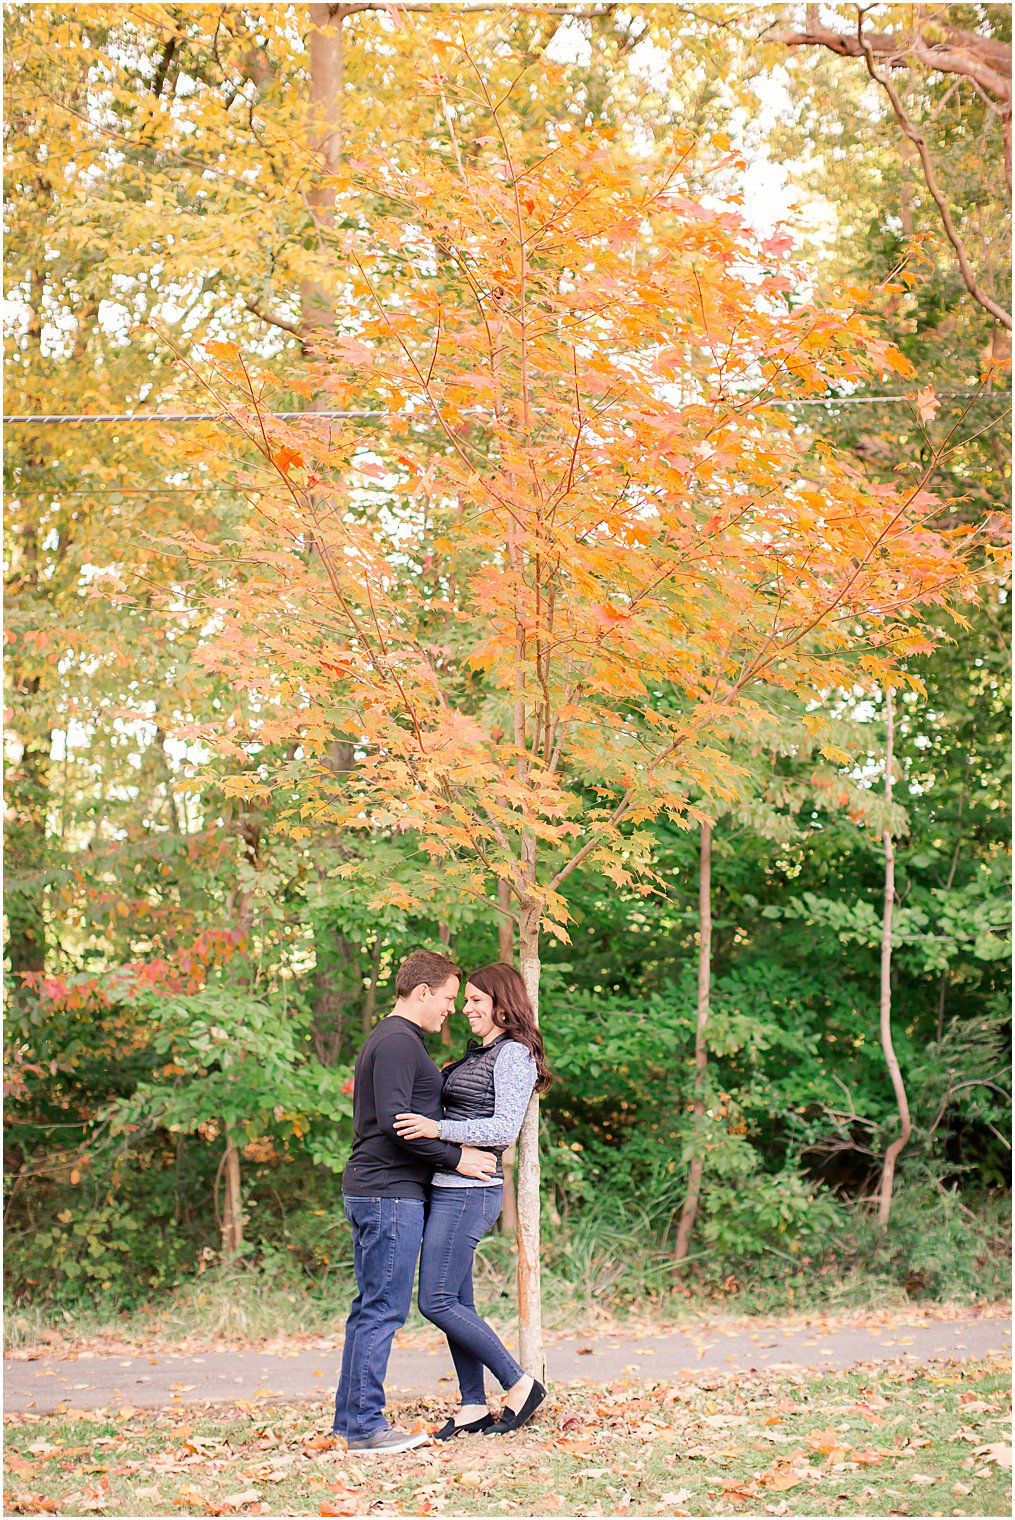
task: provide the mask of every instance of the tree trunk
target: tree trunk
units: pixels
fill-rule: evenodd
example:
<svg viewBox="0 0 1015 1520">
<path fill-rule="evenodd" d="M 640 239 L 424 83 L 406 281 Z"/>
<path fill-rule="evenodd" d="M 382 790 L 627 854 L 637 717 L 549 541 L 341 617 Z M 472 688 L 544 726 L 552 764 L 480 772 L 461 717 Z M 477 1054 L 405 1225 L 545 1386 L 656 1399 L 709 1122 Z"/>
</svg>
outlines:
<svg viewBox="0 0 1015 1520">
<path fill-rule="evenodd" d="M 44 972 L 47 952 L 46 879 L 50 850 L 46 827 L 50 809 L 53 732 L 49 719 L 52 703 L 48 685 L 20 663 L 25 641 L 15 641 L 6 663 L 13 711 L 7 721 L 8 736 L 22 740 L 22 757 L 5 769 L 7 816 L 4 832 L 5 901 L 8 937 L 7 948 L 16 999 L 28 1003 L 39 995 L 26 989 L 23 978 Z M 8 552 L 4 580 L 4 606 L 22 602 L 33 609 L 32 622 L 44 621 L 55 605 L 41 559 L 39 520 L 26 510 L 23 522 L 14 522 L 7 538 Z M 45 274 L 38 265 L 32 272 L 30 300 L 27 311 L 27 352 L 32 356 L 21 378 L 25 410 L 44 409 L 51 400 L 44 377 L 47 367 L 41 352 Z M 23 436 L 21 455 L 16 449 L 13 462 L 24 465 L 27 481 L 43 479 L 48 457 L 38 429 Z M 38 185 L 39 196 L 48 200 L 52 189 L 44 178 Z"/>
<path fill-rule="evenodd" d="M 911 1136 L 911 1122 L 904 1084 L 892 1041 L 891 1022 L 892 1000 L 891 976 L 892 966 L 892 930 L 895 893 L 895 865 L 894 844 L 890 823 L 886 821 L 883 837 L 885 868 L 880 977 L 880 1038 L 899 1111 L 900 1133 L 887 1148 L 884 1159 L 879 1198 L 879 1224 L 887 1228 L 890 1216 L 896 1160 Z M 891 804 L 893 792 L 894 744 L 893 689 L 889 686 L 886 695 L 885 803 Z"/>
<path fill-rule="evenodd" d="M 501 962 L 508 965 L 514 965 L 514 924 L 510 911 L 511 895 L 509 883 L 499 878 L 498 883 L 498 902 L 500 909 L 500 916 L 498 924 L 498 957 Z"/>
<path fill-rule="evenodd" d="M 307 190 L 307 203 L 319 239 L 332 224 L 335 198 L 334 187 L 326 181 L 338 171 L 341 154 L 342 99 L 344 86 L 344 57 L 342 28 L 347 6 L 315 3 L 308 6 L 310 25 L 307 44 L 309 67 L 309 148 L 320 158 L 320 171 Z M 330 292 L 316 280 L 308 279 L 303 282 L 301 290 L 302 321 L 301 328 L 305 342 L 315 328 L 333 328 L 333 302 Z"/>
<path fill-rule="evenodd" d="M 316 1057 L 328 1069 L 340 1062 L 348 1042 L 347 1013 L 351 1002 L 362 985 L 362 974 L 358 948 L 334 929 L 331 923 L 314 925 L 316 963 L 311 981 L 312 1019 L 312 1035 Z"/>
<path fill-rule="evenodd" d="M 6 776 L 9 813 L 5 829 L 6 908 L 8 923 L 7 950 L 13 982 L 13 997 L 29 1003 L 39 995 L 26 989 L 24 977 L 40 975 L 45 969 L 47 938 L 45 912 L 45 882 L 49 851 L 46 833 L 46 822 L 50 804 L 51 732 L 47 728 L 39 738 L 31 733 L 30 703 L 40 687 L 37 677 L 21 680 L 12 660 L 10 670 L 13 685 L 27 696 L 20 761 L 8 767 Z"/>
<path fill-rule="evenodd" d="M 534 1092 L 527 1109 L 518 1140 L 519 1155 L 517 1177 L 517 1227 L 518 1255 L 517 1280 L 520 1338 L 520 1362 L 530 1375 L 545 1383 L 545 1362 L 541 1324 L 539 1098 Z M 519 924 L 519 949 L 520 971 L 538 1023 L 538 1008 L 540 969 L 540 932 L 541 912 L 538 904 L 522 902 Z"/>
<path fill-rule="evenodd" d="M 370 980 L 363 1005 L 361 1026 L 364 1037 L 368 1035 L 372 1029 L 377 1003 L 377 994 L 383 945 L 383 935 L 378 933 L 373 947 Z"/>
<path fill-rule="evenodd" d="M 225 1150 L 223 1158 L 223 1167 L 225 1178 L 225 1198 L 222 1219 L 222 1255 L 224 1261 L 232 1261 L 242 1250 L 244 1218 L 242 1207 L 241 1179 L 239 1153 L 233 1130 L 226 1126 L 224 1130 L 225 1140 Z"/>
<path fill-rule="evenodd" d="M 519 1232 L 516 1188 L 517 1144 L 511 1144 L 504 1153 L 502 1159 L 504 1177 L 502 1209 L 498 1226 L 502 1234 L 517 1237 Z M 498 926 L 498 960 L 510 966 L 515 964 L 514 923 L 511 914 L 511 894 L 509 884 L 500 878 L 497 885 L 498 901 L 501 910 Z"/>
<path fill-rule="evenodd" d="M 439 937 L 446 952 L 450 952 L 451 931 L 450 926 L 441 923 L 438 927 Z M 444 1047 L 451 1048 L 453 1044 L 453 1037 L 449 1018 L 441 1028 L 441 1040 Z"/>
<path fill-rule="evenodd" d="M 518 1237 L 518 1216 L 516 1188 L 517 1143 L 512 1143 L 502 1154 L 503 1182 L 503 1195 L 502 1208 L 498 1223 L 499 1232 L 504 1235 Z"/>
<path fill-rule="evenodd" d="M 699 889 L 699 941 L 697 1014 L 695 1048 L 693 1151 L 686 1192 L 678 1228 L 674 1260 L 679 1263 L 687 1257 L 700 1197 L 704 1166 L 705 1096 L 708 1051 L 706 1037 L 710 1006 L 712 928 L 711 905 L 711 824 L 703 823 L 701 827 Z"/>
</svg>

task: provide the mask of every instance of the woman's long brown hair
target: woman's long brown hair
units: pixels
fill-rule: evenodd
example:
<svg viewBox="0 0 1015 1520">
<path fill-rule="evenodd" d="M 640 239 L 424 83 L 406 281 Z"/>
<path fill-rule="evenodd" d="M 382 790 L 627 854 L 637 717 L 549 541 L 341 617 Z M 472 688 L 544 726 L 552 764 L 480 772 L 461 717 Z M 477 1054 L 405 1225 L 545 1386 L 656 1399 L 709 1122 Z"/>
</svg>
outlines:
<svg viewBox="0 0 1015 1520">
<path fill-rule="evenodd" d="M 535 1062 L 537 1070 L 536 1092 L 545 1092 L 553 1080 L 553 1075 L 545 1061 L 543 1042 L 535 1021 L 535 1015 L 522 978 L 514 968 L 504 963 L 495 963 L 467 975 L 466 982 L 492 998 L 493 1004 L 493 1017 L 496 1025 L 510 1037 L 527 1047 Z"/>
</svg>

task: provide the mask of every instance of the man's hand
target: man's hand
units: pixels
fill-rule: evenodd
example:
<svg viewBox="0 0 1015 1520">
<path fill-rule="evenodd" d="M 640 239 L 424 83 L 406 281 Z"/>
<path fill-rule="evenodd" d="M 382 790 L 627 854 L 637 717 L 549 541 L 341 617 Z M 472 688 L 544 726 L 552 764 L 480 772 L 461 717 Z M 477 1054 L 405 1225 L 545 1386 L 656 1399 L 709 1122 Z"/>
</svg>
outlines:
<svg viewBox="0 0 1015 1520">
<path fill-rule="evenodd" d="M 419 1139 L 439 1139 L 439 1125 L 437 1121 L 413 1112 L 400 1113 L 395 1116 L 394 1127 L 399 1137 L 406 1140 Z"/>
<path fill-rule="evenodd" d="M 461 1153 L 461 1157 L 456 1170 L 461 1175 L 476 1179 L 485 1180 L 496 1174 L 497 1158 L 491 1153 L 468 1146 L 464 1146 Z"/>
</svg>

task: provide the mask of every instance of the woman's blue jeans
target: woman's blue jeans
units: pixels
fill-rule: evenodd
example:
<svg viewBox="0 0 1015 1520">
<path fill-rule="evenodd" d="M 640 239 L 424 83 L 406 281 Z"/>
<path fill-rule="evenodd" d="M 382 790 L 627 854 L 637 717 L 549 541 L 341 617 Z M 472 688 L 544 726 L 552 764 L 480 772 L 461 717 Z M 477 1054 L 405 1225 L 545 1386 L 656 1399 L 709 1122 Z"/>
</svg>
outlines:
<svg viewBox="0 0 1015 1520">
<path fill-rule="evenodd" d="M 503 1187 L 432 1187 L 420 1261 L 418 1303 L 422 1314 L 446 1333 L 458 1377 L 463 1405 L 485 1404 L 484 1368 L 488 1368 L 504 1389 L 510 1388 L 525 1374 L 492 1329 L 476 1312 L 472 1284 L 472 1269 L 476 1248 L 501 1213 Z"/>
</svg>

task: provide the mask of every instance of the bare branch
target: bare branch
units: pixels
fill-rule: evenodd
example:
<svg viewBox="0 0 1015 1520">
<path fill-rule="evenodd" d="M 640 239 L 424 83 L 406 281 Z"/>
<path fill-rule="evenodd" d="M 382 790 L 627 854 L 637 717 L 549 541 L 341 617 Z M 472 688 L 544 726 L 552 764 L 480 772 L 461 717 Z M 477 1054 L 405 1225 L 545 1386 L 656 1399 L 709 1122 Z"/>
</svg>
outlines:
<svg viewBox="0 0 1015 1520">
<path fill-rule="evenodd" d="M 244 303 L 246 310 L 267 324 L 289 333 L 299 339 L 302 351 L 306 353 L 306 344 L 304 335 L 298 323 L 266 310 L 250 299 L 246 299 Z"/>
<path fill-rule="evenodd" d="M 919 155 L 927 187 L 938 208 L 945 233 L 954 250 L 961 274 L 967 290 L 974 300 L 1010 330 L 1012 326 L 1012 316 L 979 285 L 969 263 L 964 245 L 952 220 L 950 212 L 938 185 L 924 137 L 908 118 L 897 90 L 888 76 L 879 74 L 874 63 L 873 51 L 862 31 L 862 17 L 858 31 L 858 40 L 863 50 L 863 56 L 871 79 L 885 90 L 904 135 L 914 144 Z"/>
<path fill-rule="evenodd" d="M 997 99 L 1010 104 L 1012 97 L 1012 45 L 968 31 L 949 30 L 943 42 L 928 42 L 924 33 L 911 38 L 891 33 L 868 33 L 862 43 L 856 35 L 841 33 L 813 24 L 810 17 L 803 32 L 774 32 L 765 40 L 792 48 L 820 46 L 841 56 L 859 58 L 864 56 L 866 47 L 891 67 L 910 67 L 915 63 L 930 70 L 969 77 Z"/>
</svg>

